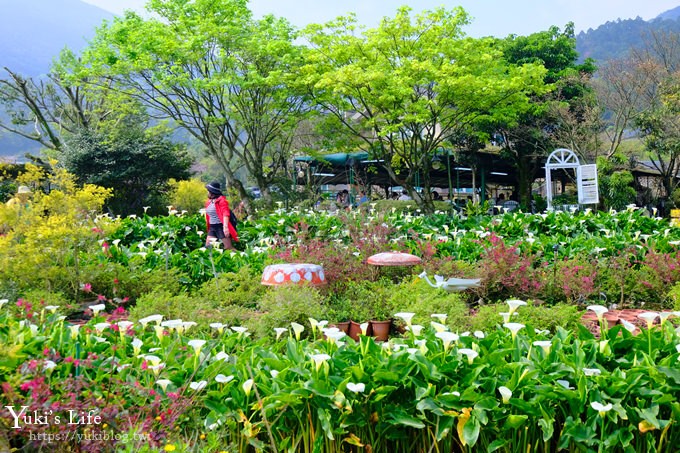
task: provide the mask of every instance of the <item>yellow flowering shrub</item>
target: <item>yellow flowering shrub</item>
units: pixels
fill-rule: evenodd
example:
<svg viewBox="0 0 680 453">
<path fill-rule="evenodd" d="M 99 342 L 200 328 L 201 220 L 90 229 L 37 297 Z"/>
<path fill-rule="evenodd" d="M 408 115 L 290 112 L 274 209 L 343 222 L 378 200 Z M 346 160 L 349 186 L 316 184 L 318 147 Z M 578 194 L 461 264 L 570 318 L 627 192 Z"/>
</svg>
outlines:
<svg viewBox="0 0 680 453">
<path fill-rule="evenodd" d="M 182 180 L 183 181 L 170 180 L 171 190 L 170 200 L 174 208 L 179 211 L 185 210 L 190 214 L 195 214 L 203 207 L 207 195 L 204 183 L 198 179 Z"/>
<path fill-rule="evenodd" d="M 12 205 L 0 204 L 0 291 L 1 296 L 17 296 L 26 290 L 41 289 L 75 295 L 83 279 L 82 271 L 84 263 L 101 250 L 100 239 L 115 227 L 118 221 L 102 215 L 101 210 L 107 198 L 111 196 L 111 190 L 92 185 L 78 186 L 71 175 L 64 170 L 56 169 L 48 177 L 40 167 L 28 165 L 26 172 L 19 176 L 18 183 L 34 188 L 31 196 L 26 203 Z M 44 186 L 51 187 L 50 193 L 44 193 L 37 188 Z"/>
</svg>

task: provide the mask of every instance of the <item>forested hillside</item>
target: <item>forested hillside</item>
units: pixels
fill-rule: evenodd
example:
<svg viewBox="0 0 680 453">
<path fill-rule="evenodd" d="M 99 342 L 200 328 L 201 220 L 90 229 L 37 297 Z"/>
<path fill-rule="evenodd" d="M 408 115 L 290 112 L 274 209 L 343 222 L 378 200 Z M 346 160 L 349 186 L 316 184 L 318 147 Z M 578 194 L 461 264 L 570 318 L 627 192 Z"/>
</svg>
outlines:
<svg viewBox="0 0 680 453">
<path fill-rule="evenodd" d="M 641 46 L 645 38 L 655 33 L 680 32 L 680 6 L 664 13 L 653 20 L 645 21 L 639 17 L 632 19 L 609 21 L 595 29 L 590 29 L 577 35 L 577 49 L 582 60 L 589 57 L 599 61 L 604 61 L 616 58 L 623 58 L 628 54 L 631 48 L 637 48 Z"/>
</svg>

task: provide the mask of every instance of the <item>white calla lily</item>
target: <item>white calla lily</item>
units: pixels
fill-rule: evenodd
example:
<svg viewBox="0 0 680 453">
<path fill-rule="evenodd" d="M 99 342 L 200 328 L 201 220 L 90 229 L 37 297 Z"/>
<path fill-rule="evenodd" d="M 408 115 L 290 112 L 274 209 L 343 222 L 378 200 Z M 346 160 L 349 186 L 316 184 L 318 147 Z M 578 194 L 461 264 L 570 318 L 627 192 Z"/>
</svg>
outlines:
<svg viewBox="0 0 680 453">
<path fill-rule="evenodd" d="M 191 389 L 195 391 L 199 391 L 206 387 L 207 385 L 207 381 L 203 380 L 196 382 L 191 382 L 190 385 L 189 385 Z"/>
<path fill-rule="evenodd" d="M 215 381 L 219 383 L 227 383 L 233 380 L 234 378 L 234 376 L 232 375 L 226 376 L 222 374 L 217 374 L 219 375 L 215 376 Z"/>
<path fill-rule="evenodd" d="M 188 342 L 188 346 L 192 347 L 194 350 L 196 356 L 199 356 L 202 348 L 206 343 L 206 341 L 201 339 L 193 339 L 189 341 Z"/>
<path fill-rule="evenodd" d="M 324 363 L 331 358 L 331 356 L 327 354 L 323 353 L 318 353 L 320 354 L 313 354 L 311 357 L 315 364 L 315 367 L 318 372 L 320 368 L 323 364 Z"/>
<path fill-rule="evenodd" d="M 415 315 L 415 313 L 407 312 L 401 312 L 394 314 L 394 316 L 403 320 L 406 324 L 410 326 L 413 318 Z"/>
<path fill-rule="evenodd" d="M 144 344 L 143 341 L 136 337 L 132 340 L 132 342 L 131 343 L 133 347 L 133 353 L 136 357 L 141 352 L 141 348 Z"/>
<path fill-rule="evenodd" d="M 365 390 L 365 384 L 363 383 L 356 383 L 348 382 L 346 386 L 347 390 L 348 390 L 354 393 L 363 393 Z"/>
<path fill-rule="evenodd" d="M 415 336 L 419 336 L 421 334 L 423 327 L 422 325 L 412 324 L 414 325 L 407 326 L 406 329 L 412 332 Z"/>
<path fill-rule="evenodd" d="M 247 397 L 250 393 L 254 384 L 254 380 L 252 379 L 248 379 L 242 384 L 242 388 Z"/>
<path fill-rule="evenodd" d="M 614 406 L 610 403 L 606 403 L 608 404 L 604 405 L 599 402 L 593 401 L 590 405 L 594 410 L 598 411 L 599 415 L 603 418 L 609 410 L 610 411 L 613 407 Z"/>
<path fill-rule="evenodd" d="M 547 341 L 534 341 L 533 344 L 534 346 L 542 348 L 547 355 L 550 351 L 553 342 L 545 340 Z"/>
<path fill-rule="evenodd" d="M 509 307 L 509 312 L 511 316 L 520 306 L 526 306 L 527 302 L 517 299 L 512 299 L 506 301 Z"/>
<path fill-rule="evenodd" d="M 468 364 L 473 364 L 474 359 L 480 354 L 476 351 L 472 349 L 466 348 L 460 348 L 462 349 L 458 349 L 458 353 L 465 355 L 467 358 Z"/>
<path fill-rule="evenodd" d="M 519 330 L 520 330 L 525 327 L 525 325 L 520 323 L 504 323 L 503 326 L 509 330 L 510 330 L 513 340 L 514 340 Z"/>
<path fill-rule="evenodd" d="M 445 350 L 448 350 L 452 342 L 457 342 L 459 339 L 459 335 L 456 334 L 451 332 L 445 331 L 441 331 L 443 332 L 436 332 L 434 336 L 440 339 L 441 339 L 444 345 Z"/>
<path fill-rule="evenodd" d="M 659 317 L 659 313 L 655 312 L 645 312 L 638 315 L 638 318 L 645 320 L 647 324 L 647 329 L 651 329 L 657 317 Z"/>
<path fill-rule="evenodd" d="M 233 331 L 240 335 L 241 335 L 245 334 L 248 330 L 248 328 L 247 327 L 239 326 L 232 326 L 231 329 Z"/>
<path fill-rule="evenodd" d="M 437 332 L 443 332 L 448 330 L 448 326 L 445 325 L 441 323 L 433 321 L 431 321 L 430 324 L 433 329 Z"/>
<path fill-rule="evenodd" d="M 90 305 L 88 308 L 93 311 L 92 312 L 96 317 L 98 313 L 102 311 L 106 308 L 105 304 L 98 304 L 94 305 Z"/>
<path fill-rule="evenodd" d="M 363 322 L 365 323 L 361 323 L 360 326 L 361 334 L 365 336 L 367 335 L 369 324 L 368 322 Z"/>
<path fill-rule="evenodd" d="M 304 330 L 304 326 L 298 323 L 292 321 L 291 326 L 292 328 L 296 338 L 296 340 L 300 340 L 300 336 L 301 334 Z"/>
<path fill-rule="evenodd" d="M 209 326 L 210 327 L 213 329 L 217 330 L 219 334 L 222 334 L 224 330 L 225 327 L 227 327 L 227 325 L 219 322 L 214 322 L 216 323 L 210 323 Z"/>
<path fill-rule="evenodd" d="M 508 388 L 504 386 L 502 386 L 498 388 L 498 390 L 502 398 L 502 402 L 505 404 L 508 404 L 510 399 L 512 396 L 512 391 Z"/>
<path fill-rule="evenodd" d="M 587 310 L 593 311 L 596 315 L 599 322 L 602 322 L 604 313 L 609 312 L 608 308 L 605 307 L 601 305 L 591 305 L 587 307 Z"/>
<path fill-rule="evenodd" d="M 79 325 L 72 325 L 70 326 L 69 327 L 71 340 L 77 338 L 81 326 Z"/>
<path fill-rule="evenodd" d="M 164 392 L 167 390 L 168 385 L 172 383 L 173 382 L 167 379 L 160 379 L 156 381 L 156 385 L 157 384 L 162 388 Z"/>
<path fill-rule="evenodd" d="M 438 321 L 439 322 L 443 324 L 445 323 L 448 316 L 447 314 L 432 314 L 430 315 L 432 318 L 436 318 Z"/>
</svg>

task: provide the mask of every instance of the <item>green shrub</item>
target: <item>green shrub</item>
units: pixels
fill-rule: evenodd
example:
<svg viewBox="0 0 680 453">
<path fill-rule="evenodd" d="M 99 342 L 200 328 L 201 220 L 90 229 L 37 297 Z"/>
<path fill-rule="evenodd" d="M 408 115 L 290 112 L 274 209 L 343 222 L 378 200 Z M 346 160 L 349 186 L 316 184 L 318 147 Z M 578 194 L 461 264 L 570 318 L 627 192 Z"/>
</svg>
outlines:
<svg viewBox="0 0 680 453">
<path fill-rule="evenodd" d="M 675 283 L 667 294 L 668 299 L 672 302 L 673 305 L 672 310 L 676 311 L 680 309 L 680 283 Z"/>
<path fill-rule="evenodd" d="M 197 297 L 201 297 L 214 302 L 213 305 L 221 307 L 236 306 L 255 308 L 259 300 L 267 289 L 261 283 L 261 274 L 253 272 L 252 268 L 248 267 L 242 267 L 238 271 L 221 274 L 217 277 L 204 283 L 196 293 Z"/>
<path fill-rule="evenodd" d="M 390 319 L 394 313 L 392 305 L 390 301 L 396 285 L 388 278 L 382 278 L 376 281 L 365 280 L 348 282 L 343 295 L 346 300 L 350 302 L 347 312 L 348 317 L 357 322 L 362 322 L 372 320 L 383 320 Z"/>
<path fill-rule="evenodd" d="M 251 326 L 255 325 L 262 314 L 254 309 L 237 305 L 233 305 L 219 308 L 218 317 L 212 322 L 219 322 L 227 325 L 231 327 L 234 326 Z"/>
<path fill-rule="evenodd" d="M 352 319 L 353 313 L 354 302 L 346 297 L 344 293 L 334 293 L 328 296 L 328 319 L 331 323 L 338 322 L 348 321 Z"/>
<path fill-rule="evenodd" d="M 192 321 L 197 323 L 199 329 L 207 329 L 210 323 L 216 322 L 220 322 L 222 318 L 222 312 L 216 307 L 199 298 L 192 297 L 187 294 L 175 295 L 168 291 L 157 290 L 142 296 L 138 299 L 136 305 L 130 308 L 129 319 L 135 321 L 150 315 L 157 314 L 162 314 L 165 319 L 181 319 L 185 321 Z"/>
<path fill-rule="evenodd" d="M 518 315 L 512 317 L 512 322 L 517 322 L 528 325 L 534 328 L 554 332 L 557 327 L 562 327 L 568 330 L 575 330 L 581 321 L 582 312 L 577 306 L 568 304 L 557 304 L 549 306 L 545 305 L 534 305 L 528 300 L 528 305 L 521 307 L 517 310 Z M 470 330 L 480 330 L 486 332 L 493 330 L 498 326 L 502 326 L 503 320 L 499 313 L 508 311 L 507 305 L 503 304 L 493 304 L 480 307 L 478 311 L 475 315 L 470 317 Z"/>
<path fill-rule="evenodd" d="M 401 312 L 414 312 L 413 324 L 418 324 L 428 327 L 431 321 L 437 321 L 430 316 L 434 314 L 447 314 L 447 323 L 454 331 L 465 327 L 465 323 L 468 316 L 469 310 L 461 294 L 449 293 L 442 289 L 433 288 L 420 279 L 413 282 L 404 282 L 394 287 L 394 291 L 389 299 L 389 303 L 394 313 Z"/>
<path fill-rule="evenodd" d="M 146 294 L 156 291 L 161 291 L 173 295 L 177 295 L 182 293 L 182 282 L 186 277 L 180 268 L 171 268 L 167 269 L 161 268 L 147 269 L 134 265 L 127 269 L 117 268 L 118 274 L 117 292 L 123 297 L 128 297 L 133 301 Z"/>
<path fill-rule="evenodd" d="M 289 285 L 271 289 L 264 294 L 258 305 L 261 315 L 250 320 L 247 325 L 257 338 L 270 336 L 274 334 L 274 328 L 280 327 L 289 328 L 292 321 L 306 326 L 305 333 L 309 333 L 309 317 L 319 320 L 326 319 L 329 312 L 328 305 L 324 303 L 324 299 L 318 290 L 310 286 L 297 286 Z"/>
</svg>

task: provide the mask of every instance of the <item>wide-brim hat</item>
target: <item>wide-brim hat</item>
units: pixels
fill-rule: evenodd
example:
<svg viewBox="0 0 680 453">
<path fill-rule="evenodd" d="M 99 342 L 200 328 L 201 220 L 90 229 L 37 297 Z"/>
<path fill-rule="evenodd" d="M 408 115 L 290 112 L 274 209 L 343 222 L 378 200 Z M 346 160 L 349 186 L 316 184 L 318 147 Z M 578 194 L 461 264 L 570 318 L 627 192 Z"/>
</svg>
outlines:
<svg viewBox="0 0 680 453">
<path fill-rule="evenodd" d="M 28 186 L 22 186 L 19 186 L 17 192 L 19 194 L 31 194 L 32 192 Z"/>
<path fill-rule="evenodd" d="M 214 181 L 205 186 L 209 193 L 216 195 L 222 195 L 221 186 L 222 185 L 218 182 Z"/>
</svg>

